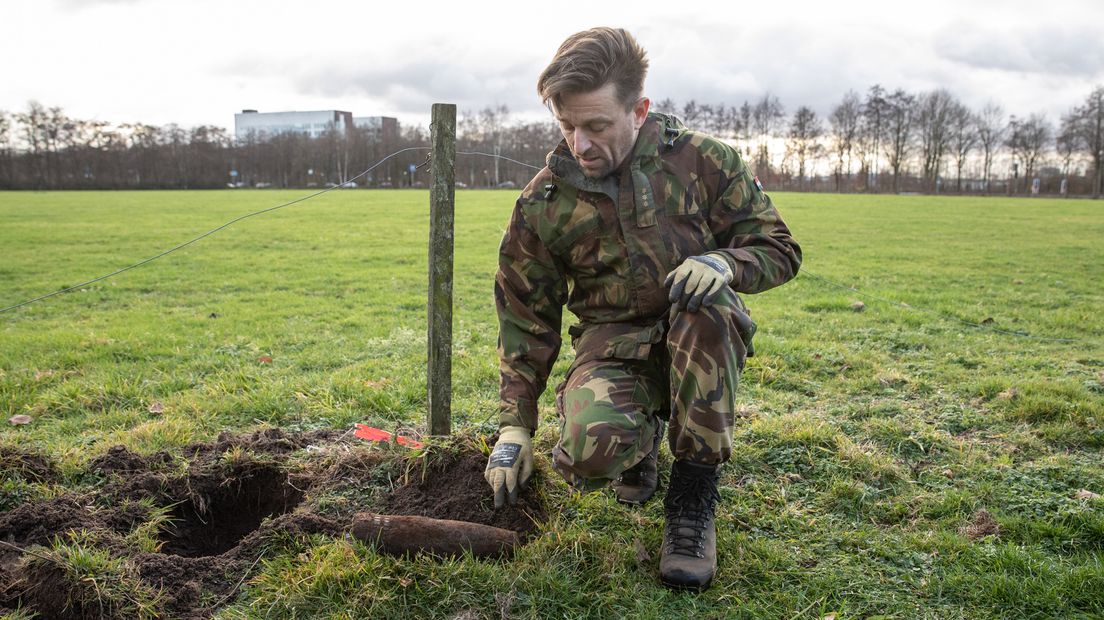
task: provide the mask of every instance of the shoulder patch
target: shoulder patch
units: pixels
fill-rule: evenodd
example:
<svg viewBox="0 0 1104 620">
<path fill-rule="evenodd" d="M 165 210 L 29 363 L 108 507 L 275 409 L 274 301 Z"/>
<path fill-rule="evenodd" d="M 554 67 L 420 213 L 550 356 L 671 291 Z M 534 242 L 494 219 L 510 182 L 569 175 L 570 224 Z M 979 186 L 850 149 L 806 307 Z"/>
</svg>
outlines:
<svg viewBox="0 0 1104 620">
<path fill-rule="evenodd" d="M 544 187 L 544 192 L 543 196 L 545 201 L 550 201 L 554 199 L 556 192 L 558 188 L 555 184 L 545 184 Z"/>
<path fill-rule="evenodd" d="M 755 186 L 760 192 L 764 192 L 765 191 L 763 185 L 757 176 L 753 176 L 753 182 Z"/>
</svg>

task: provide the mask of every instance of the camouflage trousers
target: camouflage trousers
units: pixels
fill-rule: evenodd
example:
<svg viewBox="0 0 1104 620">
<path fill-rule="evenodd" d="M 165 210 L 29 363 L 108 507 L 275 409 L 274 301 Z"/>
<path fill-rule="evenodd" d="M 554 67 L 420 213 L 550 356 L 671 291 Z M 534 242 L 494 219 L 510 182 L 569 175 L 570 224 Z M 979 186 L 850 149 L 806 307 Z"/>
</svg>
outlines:
<svg viewBox="0 0 1104 620">
<path fill-rule="evenodd" d="M 594 355 L 579 349 L 565 380 L 556 389 L 556 403 L 561 425 L 559 442 L 553 450 L 553 468 L 575 487 L 582 490 L 597 489 L 616 479 L 623 471 L 637 464 L 663 439 L 659 435 L 660 419 L 669 420 L 668 446 L 676 459 L 714 465 L 727 461 L 731 453 L 735 395 L 754 329 L 744 305 L 737 295 L 728 288 L 711 305 L 692 312 L 672 310 L 662 323 L 663 338 L 632 359 Z"/>
</svg>

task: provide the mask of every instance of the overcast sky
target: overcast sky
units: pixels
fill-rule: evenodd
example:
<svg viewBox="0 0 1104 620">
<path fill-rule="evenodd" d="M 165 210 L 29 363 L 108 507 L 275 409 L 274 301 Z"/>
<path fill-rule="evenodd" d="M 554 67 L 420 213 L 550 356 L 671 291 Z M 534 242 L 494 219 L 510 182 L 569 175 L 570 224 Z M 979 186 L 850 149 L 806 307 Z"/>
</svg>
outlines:
<svg viewBox="0 0 1104 620">
<path fill-rule="evenodd" d="M 648 51 L 652 63 L 645 93 L 654 98 L 736 104 L 769 91 L 779 96 L 788 113 L 805 103 L 825 115 L 849 88 L 863 94 L 872 83 L 916 92 L 945 87 L 975 109 L 993 99 L 1014 115 L 1044 112 L 1054 122 L 1104 80 L 1104 4 L 1101 0 L 866 2 L 630 2 L 379 2 L 332 0 L 293 2 L 246 0 L 5 0 L 0 33 L 0 110 L 23 111 L 29 99 L 61 108 L 74 117 L 115 122 L 233 126 L 233 114 L 246 107 L 265 111 L 342 109 L 359 116 L 390 115 L 406 123 L 426 121 L 432 102 L 455 102 L 462 111 L 504 103 L 512 112 L 531 117 L 546 114 L 535 97 L 535 79 L 566 35 L 598 24 L 627 27 Z"/>
</svg>

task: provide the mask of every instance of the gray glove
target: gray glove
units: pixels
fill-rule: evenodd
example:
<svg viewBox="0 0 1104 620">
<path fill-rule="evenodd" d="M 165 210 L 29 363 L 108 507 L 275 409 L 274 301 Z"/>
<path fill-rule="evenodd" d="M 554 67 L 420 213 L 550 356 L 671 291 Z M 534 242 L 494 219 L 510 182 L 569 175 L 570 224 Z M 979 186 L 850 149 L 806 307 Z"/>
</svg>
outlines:
<svg viewBox="0 0 1104 620">
<path fill-rule="evenodd" d="M 689 257 L 677 268 L 668 274 L 663 286 L 670 287 L 669 301 L 680 309 L 696 312 L 701 306 L 710 306 L 726 285 L 733 280 L 734 275 L 727 261 L 715 254 L 707 253 L 703 255 Z"/>
<path fill-rule="evenodd" d="M 531 439 L 529 429 L 519 426 L 508 426 L 501 429 L 499 438 L 489 458 L 485 473 L 485 478 L 495 492 L 494 505 L 496 509 L 502 507 L 507 500 L 510 505 L 516 505 L 519 490 L 527 482 L 533 471 L 533 456 Z"/>
</svg>

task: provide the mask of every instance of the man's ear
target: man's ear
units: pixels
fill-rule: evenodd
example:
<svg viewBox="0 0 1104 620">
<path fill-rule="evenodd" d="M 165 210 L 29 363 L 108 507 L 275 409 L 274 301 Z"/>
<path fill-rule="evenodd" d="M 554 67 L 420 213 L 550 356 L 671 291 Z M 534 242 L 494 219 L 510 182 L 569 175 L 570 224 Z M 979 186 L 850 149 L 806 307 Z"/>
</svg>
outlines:
<svg viewBox="0 0 1104 620">
<path fill-rule="evenodd" d="M 646 97 L 641 97 L 633 106 L 633 110 L 634 129 L 639 129 L 644 123 L 646 121 L 648 112 L 650 108 L 650 99 Z"/>
</svg>

